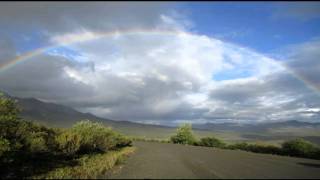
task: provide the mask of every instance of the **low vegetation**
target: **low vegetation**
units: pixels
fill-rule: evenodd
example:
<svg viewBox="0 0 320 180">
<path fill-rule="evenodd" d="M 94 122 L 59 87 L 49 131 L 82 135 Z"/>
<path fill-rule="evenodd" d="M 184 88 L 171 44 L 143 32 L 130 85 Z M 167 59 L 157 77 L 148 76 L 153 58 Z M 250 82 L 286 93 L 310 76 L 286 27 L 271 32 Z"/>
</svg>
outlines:
<svg viewBox="0 0 320 180">
<path fill-rule="evenodd" d="M 22 120 L 18 117 L 19 111 L 14 101 L 1 95 L 0 97 L 0 170 L 1 178 L 29 177 L 48 173 L 52 171 L 59 173 L 56 177 L 87 177 L 81 175 L 88 174 L 96 175 L 113 166 L 118 158 L 130 151 L 130 147 L 122 151 L 123 147 L 131 146 L 132 140 L 99 123 L 95 123 L 88 120 L 82 121 L 76 124 L 71 129 L 58 129 L 50 128 L 31 122 Z M 108 161 L 104 163 L 100 163 L 98 159 Z M 53 173 L 52 178 L 57 174 Z M 58 167 L 59 171 L 55 171 Z"/>
<path fill-rule="evenodd" d="M 185 124 L 181 126 L 177 129 L 177 131 L 176 135 L 174 135 L 170 138 L 171 142 L 178 144 L 187 144 L 191 145 L 195 143 L 196 141 L 195 137 L 192 131 L 192 126 L 189 124 Z"/>
<path fill-rule="evenodd" d="M 312 143 L 301 138 L 285 141 L 280 147 L 272 145 L 250 144 L 245 142 L 233 144 L 228 145 L 221 140 L 214 137 L 205 137 L 198 140 L 193 136 L 192 128 L 191 125 L 185 124 L 177 129 L 177 134 L 171 137 L 171 142 L 178 144 L 186 144 L 198 146 L 212 147 L 219 148 L 235 150 L 241 150 L 253 152 L 258 153 L 273 154 L 289 156 L 308 158 L 315 159 L 320 159 L 320 147 Z"/>
<path fill-rule="evenodd" d="M 148 138 L 137 137 L 133 137 L 132 140 L 135 141 L 151 142 L 168 143 L 172 143 L 171 142 L 170 140 L 162 139 Z"/>
<path fill-rule="evenodd" d="M 123 161 L 123 158 L 134 152 L 135 148 L 133 147 L 126 147 L 119 150 L 112 150 L 107 153 L 91 154 L 87 154 L 78 159 L 76 165 L 57 168 L 45 174 L 40 175 L 31 177 L 37 179 L 42 179 L 46 178 L 51 179 L 68 179 L 72 178 L 81 179 L 88 179 L 105 178 L 104 176 L 108 170 L 109 170 L 114 166 Z"/>
<path fill-rule="evenodd" d="M 205 138 L 201 138 L 200 141 L 197 141 L 193 144 L 195 145 L 202 146 L 211 147 L 224 148 L 226 147 L 226 143 L 225 143 L 219 139 L 218 139 L 214 137 L 203 137 Z"/>
<path fill-rule="evenodd" d="M 282 150 L 284 154 L 287 154 L 293 156 L 310 158 L 315 159 L 320 159 L 320 148 L 317 146 L 303 139 L 296 139 L 282 143 Z"/>
<path fill-rule="evenodd" d="M 238 143 L 227 146 L 228 149 L 237 150 L 241 150 L 253 152 L 257 153 L 272 154 L 284 155 L 284 154 L 281 148 L 276 146 L 270 145 L 253 144 L 249 144 L 249 143 L 244 142 L 242 143 Z"/>
</svg>

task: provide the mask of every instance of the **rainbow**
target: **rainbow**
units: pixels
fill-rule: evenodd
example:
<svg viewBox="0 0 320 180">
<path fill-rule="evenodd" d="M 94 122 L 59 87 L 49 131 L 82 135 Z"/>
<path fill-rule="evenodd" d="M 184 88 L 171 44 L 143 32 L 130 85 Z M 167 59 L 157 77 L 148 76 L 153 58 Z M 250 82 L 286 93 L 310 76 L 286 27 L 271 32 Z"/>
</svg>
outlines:
<svg viewBox="0 0 320 180">
<path fill-rule="evenodd" d="M 315 83 L 311 81 L 307 78 L 301 74 L 293 70 L 285 64 L 281 63 L 282 66 L 286 68 L 287 72 L 291 73 L 289 74 L 291 75 L 296 79 L 303 83 L 306 87 L 312 91 L 320 97 L 320 85 L 314 84 Z"/>
<path fill-rule="evenodd" d="M 105 32 L 101 32 L 89 33 L 85 36 L 81 38 L 70 38 L 69 36 L 68 42 L 66 42 L 49 46 L 43 48 L 39 48 L 16 57 L 16 58 L 9 60 L 2 64 L 0 64 L 0 72 L 4 71 L 11 68 L 12 67 L 34 57 L 44 53 L 49 50 L 52 49 L 63 46 L 71 45 L 77 43 L 85 42 L 103 38 L 122 36 L 135 35 L 167 35 L 165 36 L 172 35 L 170 36 L 177 35 L 185 35 L 189 34 L 190 35 L 191 33 L 179 31 L 170 30 L 144 29 L 132 29 L 128 30 L 124 30 L 118 31 L 120 30 Z"/>
<path fill-rule="evenodd" d="M 132 29 L 128 30 L 121 30 L 105 32 L 98 32 L 92 33 L 84 32 L 86 35 L 82 37 L 72 38 L 67 36 L 67 42 L 56 44 L 42 48 L 37 49 L 23 54 L 2 64 L 0 64 L 0 73 L 10 68 L 27 60 L 37 56 L 44 53 L 49 50 L 52 49 L 63 46 L 71 45 L 72 44 L 90 41 L 99 39 L 104 38 L 121 36 L 136 35 L 184 35 L 191 34 L 191 33 L 180 31 L 169 30 L 145 29 Z"/>
<path fill-rule="evenodd" d="M 77 38 L 73 38 L 72 35 L 66 37 L 65 42 L 37 49 L 23 54 L 0 65 L 0 73 L 7 70 L 14 66 L 44 53 L 51 49 L 57 48 L 58 47 L 65 46 L 77 43 L 85 42 L 99 39 L 103 38 L 123 36 L 134 35 L 165 35 L 169 36 L 186 35 L 195 35 L 188 32 L 172 30 L 147 29 L 129 29 L 127 30 L 120 30 L 104 32 L 98 32 L 92 33 L 88 32 L 84 32 L 84 36 L 77 36 Z M 289 67 L 283 63 L 279 62 L 275 62 L 283 67 L 295 78 L 303 83 L 308 88 L 320 96 L 320 86 L 315 85 L 315 84 L 306 78 L 302 75 L 294 71 Z"/>
</svg>

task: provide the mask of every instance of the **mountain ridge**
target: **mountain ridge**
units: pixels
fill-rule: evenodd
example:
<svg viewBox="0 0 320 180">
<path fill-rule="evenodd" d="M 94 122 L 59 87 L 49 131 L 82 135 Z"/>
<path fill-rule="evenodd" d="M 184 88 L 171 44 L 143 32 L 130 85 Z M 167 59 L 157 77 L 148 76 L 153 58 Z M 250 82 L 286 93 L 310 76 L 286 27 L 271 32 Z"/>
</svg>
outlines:
<svg viewBox="0 0 320 180">
<path fill-rule="evenodd" d="M 176 127 L 161 125 L 157 125 L 140 123 L 124 120 L 110 120 L 112 119 L 98 117 L 90 113 L 86 113 L 80 112 L 70 107 L 50 102 L 44 102 L 38 99 L 34 98 L 24 98 L 16 97 L 12 96 L 7 93 L 3 93 L 4 95 L 13 99 L 17 100 L 18 105 L 21 109 L 21 117 L 28 120 L 31 120 L 46 124 L 47 125 L 57 127 L 70 127 L 75 123 L 81 120 L 88 119 L 95 121 L 101 122 L 110 126 L 115 127 L 144 127 L 163 128 L 167 128 L 172 129 Z M 296 120 L 287 120 L 289 121 L 275 122 L 265 122 L 253 124 L 242 124 L 226 122 L 227 123 L 214 123 L 196 124 L 192 124 L 193 128 L 198 130 L 215 131 L 225 131 L 248 132 L 246 131 L 254 132 L 258 132 L 265 131 L 271 128 L 288 127 L 304 127 L 311 126 L 320 128 L 320 123 L 303 122 Z"/>
</svg>

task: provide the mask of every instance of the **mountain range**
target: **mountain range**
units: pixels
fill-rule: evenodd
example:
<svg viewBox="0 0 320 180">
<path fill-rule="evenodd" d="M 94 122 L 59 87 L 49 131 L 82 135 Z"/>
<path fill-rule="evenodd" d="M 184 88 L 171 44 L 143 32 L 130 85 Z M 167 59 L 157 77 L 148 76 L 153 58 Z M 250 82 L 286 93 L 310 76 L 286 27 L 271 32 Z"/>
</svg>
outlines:
<svg viewBox="0 0 320 180">
<path fill-rule="evenodd" d="M 78 121 L 88 119 L 94 121 L 101 122 L 106 125 L 113 127 L 121 132 L 129 135 L 147 137 L 147 136 L 160 138 L 167 137 L 175 132 L 175 127 L 157 125 L 145 124 L 128 121 L 119 121 L 98 117 L 92 114 L 79 112 L 72 108 L 62 105 L 52 103 L 44 102 L 34 98 L 24 98 L 14 97 L 6 94 L 4 95 L 17 100 L 17 103 L 21 110 L 21 117 L 27 120 L 35 121 L 53 127 L 69 127 Z M 320 134 L 320 123 L 303 122 L 295 120 L 289 120 L 291 121 L 266 123 L 247 124 L 229 123 L 219 123 L 193 124 L 193 129 L 198 132 L 208 134 L 208 132 L 233 132 L 245 134 L 251 133 L 255 133 L 255 137 L 259 134 L 264 134 L 269 131 L 278 130 L 285 131 L 290 130 L 295 130 L 293 133 L 298 129 L 303 132 L 308 131 L 308 128 L 315 132 L 313 134 Z"/>
<path fill-rule="evenodd" d="M 199 129 L 215 131 L 225 131 L 250 132 L 263 132 L 274 129 L 279 128 L 297 128 L 306 127 L 319 128 L 320 130 L 320 123 L 302 122 L 303 121 L 291 120 L 287 120 L 289 121 L 277 122 L 269 122 L 249 124 L 229 123 L 212 123 L 198 124 L 194 124 L 193 127 Z"/>
</svg>

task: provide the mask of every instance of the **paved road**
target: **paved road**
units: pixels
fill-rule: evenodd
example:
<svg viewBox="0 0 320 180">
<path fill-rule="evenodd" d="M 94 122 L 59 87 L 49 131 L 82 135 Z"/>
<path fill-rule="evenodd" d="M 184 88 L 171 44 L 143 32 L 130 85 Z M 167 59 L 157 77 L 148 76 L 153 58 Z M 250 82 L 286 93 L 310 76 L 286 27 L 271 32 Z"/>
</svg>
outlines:
<svg viewBox="0 0 320 180">
<path fill-rule="evenodd" d="M 216 149 L 212 148 L 181 145 L 149 142 L 135 142 L 134 144 L 137 148 L 136 152 L 127 159 L 124 165 L 113 172 L 108 178 L 137 178 L 152 179 L 175 178 L 282 178 L 320 178 L 320 161 L 300 158 L 294 158 L 279 156 L 253 153 L 240 151 Z"/>
</svg>

